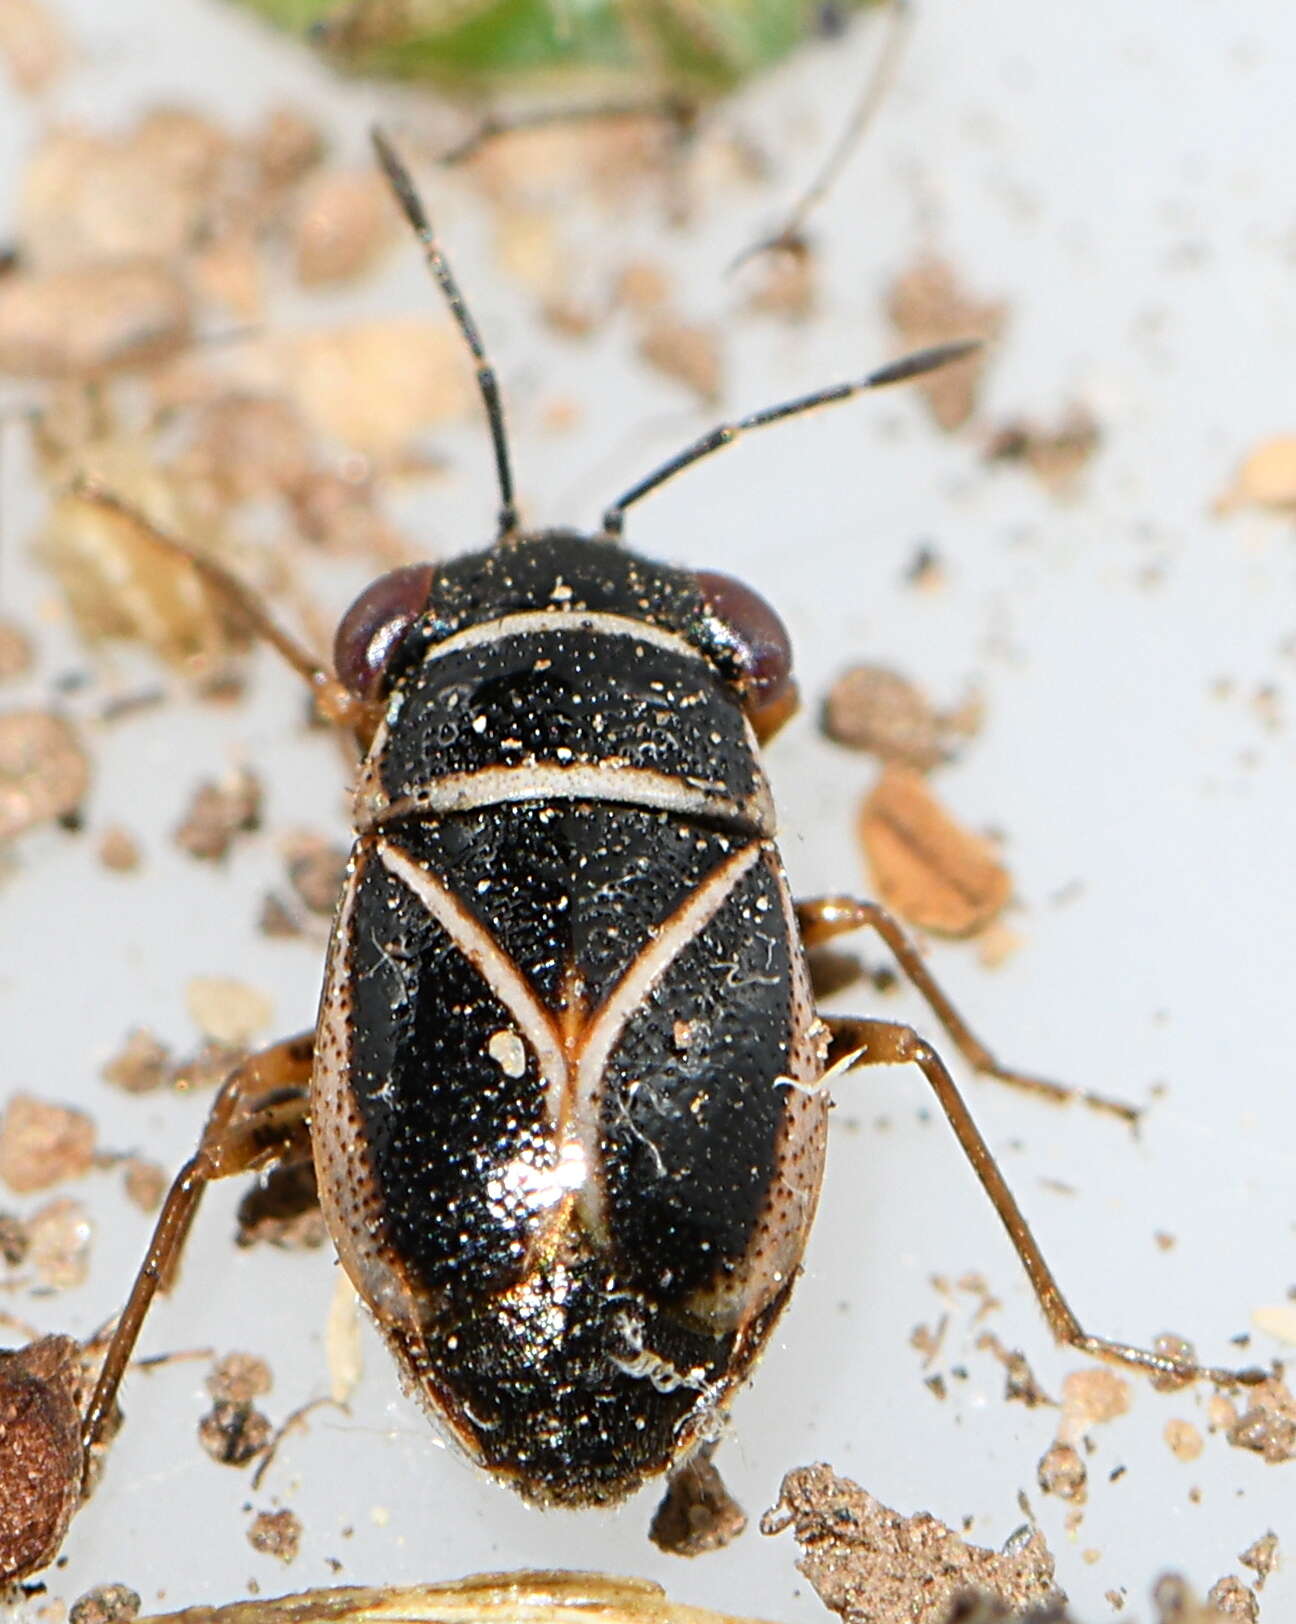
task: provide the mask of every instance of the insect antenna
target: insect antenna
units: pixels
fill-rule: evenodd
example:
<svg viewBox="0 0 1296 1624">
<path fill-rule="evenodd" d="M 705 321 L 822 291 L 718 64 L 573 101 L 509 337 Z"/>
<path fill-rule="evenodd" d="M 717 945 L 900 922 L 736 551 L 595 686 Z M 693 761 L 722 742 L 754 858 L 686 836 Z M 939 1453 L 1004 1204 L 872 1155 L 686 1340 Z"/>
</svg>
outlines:
<svg viewBox="0 0 1296 1624">
<path fill-rule="evenodd" d="M 370 134 L 379 161 L 401 209 L 421 243 L 427 263 L 473 356 L 478 384 L 483 399 L 493 443 L 501 503 L 496 541 L 503 541 L 516 534 L 518 522 L 504 416 L 496 375 L 488 360 L 476 326 L 458 284 L 438 242 L 425 209 L 407 169 L 382 129 L 374 126 Z"/>
<path fill-rule="evenodd" d="M 692 464 L 732 443 L 747 431 L 851 398 L 859 393 L 910 380 L 965 358 L 981 348 L 981 340 L 973 339 L 928 348 L 914 352 L 859 379 L 845 382 L 756 412 L 712 429 L 635 484 L 603 513 L 603 535 L 610 540 L 621 537 L 626 509 Z"/>
</svg>

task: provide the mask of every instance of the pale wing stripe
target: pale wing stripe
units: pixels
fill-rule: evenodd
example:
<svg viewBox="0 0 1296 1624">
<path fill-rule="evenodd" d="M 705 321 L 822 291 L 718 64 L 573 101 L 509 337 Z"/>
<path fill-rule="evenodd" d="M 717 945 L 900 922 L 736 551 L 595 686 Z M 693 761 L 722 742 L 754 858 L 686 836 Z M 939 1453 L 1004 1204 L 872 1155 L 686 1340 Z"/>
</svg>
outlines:
<svg viewBox="0 0 1296 1624">
<path fill-rule="evenodd" d="M 673 811 L 683 817 L 700 816 L 735 821 L 759 836 L 773 837 L 774 827 L 773 807 L 763 779 L 755 796 L 740 803 L 722 794 L 721 788 L 648 769 L 616 766 L 538 764 L 482 768 L 473 772 L 452 774 L 427 782 L 417 793 L 360 810 L 369 812 L 364 826 L 380 825 L 418 812 L 450 813 L 510 802 L 537 800 L 586 800 Z"/>
<path fill-rule="evenodd" d="M 606 1062 L 621 1034 L 654 985 L 681 952 L 711 921 L 740 881 L 767 850 L 767 843 L 756 839 L 729 858 L 692 892 L 688 900 L 653 934 L 649 943 L 630 965 L 583 1034 L 570 1108 L 577 1138 L 582 1142 L 589 1167 L 602 1165 L 600 1110 Z M 581 1194 L 581 1212 L 593 1235 L 605 1234 L 604 1199 L 601 1179 L 588 1180 Z"/>
<path fill-rule="evenodd" d="M 706 664 L 705 656 L 681 635 L 632 617 L 603 612 L 532 610 L 518 612 L 465 628 L 428 647 L 419 664 L 427 665 L 450 653 L 499 641 L 512 636 L 538 634 L 550 632 L 590 631 L 653 645 Z"/>
<path fill-rule="evenodd" d="M 490 931 L 470 914 L 452 892 L 395 846 L 380 840 L 377 850 L 384 867 L 410 890 L 441 925 L 513 1017 L 534 1052 L 547 1087 L 552 1122 L 559 1122 L 566 1090 L 568 1070 L 561 1044 L 551 1019 L 515 964 L 504 952 Z"/>
</svg>

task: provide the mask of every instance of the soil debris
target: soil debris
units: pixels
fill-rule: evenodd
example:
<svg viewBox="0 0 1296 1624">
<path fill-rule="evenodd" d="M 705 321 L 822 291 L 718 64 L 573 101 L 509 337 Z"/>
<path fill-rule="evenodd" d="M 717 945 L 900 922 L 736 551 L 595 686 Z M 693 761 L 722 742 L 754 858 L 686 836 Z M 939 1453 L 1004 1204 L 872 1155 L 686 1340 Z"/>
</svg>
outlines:
<svg viewBox="0 0 1296 1624">
<path fill-rule="evenodd" d="M 1214 511 L 1219 516 L 1242 508 L 1256 507 L 1296 515 L 1296 434 L 1281 434 L 1260 441 L 1245 456 L 1228 487 L 1217 500 Z"/>
<path fill-rule="evenodd" d="M 964 1592 L 983 1593 L 1009 1607 L 1024 1609 L 1033 1604 L 1056 1604 L 1065 1600 L 1054 1583 L 1054 1562 L 1038 1529 L 1020 1530 L 1000 1553 L 972 1545 L 927 1513 L 904 1517 L 880 1504 L 863 1489 L 821 1464 L 792 1471 L 784 1478 L 778 1503 L 761 1521 L 762 1533 L 776 1534 L 791 1526 L 802 1553 L 798 1565 L 827 1607 L 851 1624 L 944 1624 L 952 1617 L 975 1618 L 975 1611 L 957 1611 Z"/>
<path fill-rule="evenodd" d="M 1057 1403 L 1044 1391 L 1022 1352 L 1007 1348 L 993 1332 L 985 1330 L 979 1334 L 975 1346 L 980 1350 L 989 1350 L 1003 1365 L 1006 1371 L 1005 1400 L 1022 1402 L 1029 1408 Z"/>
<path fill-rule="evenodd" d="M 1208 1593 L 1207 1601 L 1209 1607 L 1214 1608 L 1222 1624 L 1259 1624 L 1260 1615 L 1258 1599 L 1254 1591 L 1239 1578 L 1232 1574 L 1218 1580 Z"/>
<path fill-rule="evenodd" d="M 206 1039 L 229 1048 L 241 1048 L 257 1033 L 269 1025 L 273 1016 L 273 1005 L 265 995 L 247 984 L 231 977 L 204 976 L 191 978 L 185 989 L 186 1007 L 191 1017 Z"/>
<path fill-rule="evenodd" d="M 703 1450 L 673 1476 L 651 1523 L 649 1537 L 664 1552 L 682 1556 L 694 1556 L 722 1548 L 740 1535 L 747 1526 L 746 1514 L 730 1494 L 708 1453 Z"/>
<path fill-rule="evenodd" d="M 1261 1590 L 1270 1575 L 1279 1564 L 1279 1537 L 1271 1530 L 1258 1539 L 1239 1556 L 1240 1563 L 1257 1574 L 1255 1586 L 1256 1591 Z"/>
<path fill-rule="evenodd" d="M 27 673 L 33 664 L 34 654 L 32 642 L 26 631 L 15 622 L 0 618 L 0 682 L 9 681 Z"/>
<path fill-rule="evenodd" d="M 125 1161 L 122 1169 L 124 1190 L 128 1198 L 141 1211 L 147 1214 L 155 1213 L 160 1206 L 169 1182 L 167 1171 L 160 1164 L 133 1155 Z"/>
<path fill-rule="evenodd" d="M 706 406 L 716 406 L 723 393 L 723 364 L 720 340 L 713 329 L 690 323 L 668 313 L 662 313 L 650 322 L 639 343 L 639 353 L 644 361 L 665 376 L 685 386 Z"/>
<path fill-rule="evenodd" d="M 273 1380 L 268 1364 L 257 1356 L 233 1351 L 215 1362 L 206 1379 L 206 1386 L 213 1399 L 236 1404 L 247 1404 L 270 1391 Z"/>
<path fill-rule="evenodd" d="M 221 1399 L 198 1422 L 198 1438 L 204 1449 L 216 1462 L 236 1467 L 245 1467 L 268 1446 L 272 1435 L 271 1423 L 265 1415 L 250 1404 Z"/>
<path fill-rule="evenodd" d="M 47 7 L 35 0 L 0 0 L 0 56 L 14 88 L 21 94 L 34 95 L 46 90 L 67 64 L 72 50 L 61 25 Z"/>
<path fill-rule="evenodd" d="M 112 1583 L 97 1587 L 85 1593 L 72 1604 L 68 1617 L 68 1624 L 130 1624 L 139 1614 L 142 1602 L 139 1594 L 124 1584 Z"/>
<path fill-rule="evenodd" d="M 275 1511 L 259 1511 L 248 1529 L 247 1538 L 253 1550 L 276 1557 L 286 1565 L 291 1563 L 297 1556 L 303 1529 L 300 1519 L 288 1507 Z"/>
<path fill-rule="evenodd" d="M 83 1375 L 80 1345 L 65 1336 L 47 1336 L 19 1350 L 0 1352 L 0 1581 L 16 1580 L 44 1567 L 56 1556 L 81 1495 L 83 1458 L 80 1436 Z"/>
<path fill-rule="evenodd" d="M 1296 1400 L 1281 1379 L 1274 1377 L 1249 1389 L 1247 1410 L 1228 1429 L 1227 1438 L 1234 1446 L 1258 1453 L 1270 1464 L 1278 1464 L 1296 1459 Z"/>
<path fill-rule="evenodd" d="M 921 774 L 949 759 L 948 723 L 913 683 L 889 667 L 861 662 L 845 671 L 834 683 L 824 703 L 821 723 L 826 734 L 837 742 L 887 761 L 903 763 Z"/>
<path fill-rule="evenodd" d="M 203 861 L 220 861 L 227 855 L 236 837 L 259 829 L 262 815 L 262 787 L 259 779 L 249 769 L 240 768 L 220 781 L 205 781 L 198 786 L 175 833 L 175 843 L 190 855 Z"/>
<path fill-rule="evenodd" d="M 953 267 L 939 258 L 926 257 L 901 274 L 891 286 L 887 301 L 888 315 L 905 351 L 970 338 L 995 339 L 1004 328 L 1008 311 L 1005 303 L 978 299 L 963 288 Z M 948 432 L 958 429 L 973 415 L 986 358 L 984 352 L 942 369 L 917 384 L 939 426 Z"/>
<path fill-rule="evenodd" d="M 138 844 L 132 835 L 121 826 L 113 825 L 104 830 L 100 837 L 98 848 L 98 855 L 101 865 L 110 872 L 119 873 L 133 872 L 140 866 L 142 855 Z"/>
<path fill-rule="evenodd" d="M 304 906 L 315 915 L 329 919 L 333 914 L 345 875 L 349 856 L 348 850 L 317 835 L 303 833 L 287 838 L 284 843 L 288 877 L 294 891 Z"/>
<path fill-rule="evenodd" d="M 132 1095 L 149 1092 L 162 1086 L 169 1080 L 172 1062 L 171 1051 L 145 1028 L 134 1028 L 129 1032 L 121 1050 L 101 1067 L 101 1075 L 105 1081 Z"/>
<path fill-rule="evenodd" d="M 1038 1462 L 1037 1480 L 1043 1492 L 1077 1504 L 1084 1504 L 1087 1496 L 1087 1470 L 1081 1456 L 1071 1444 L 1055 1442 Z"/>
<path fill-rule="evenodd" d="M 1112 1370 L 1098 1365 L 1069 1373 L 1062 1382 L 1062 1411 L 1058 1432 L 1059 1441 L 1072 1444 L 1081 1442 L 1093 1426 L 1111 1421 L 1128 1412 L 1132 1401 L 1132 1385 Z"/>
<path fill-rule="evenodd" d="M 0 1118 L 0 1177 L 14 1193 L 25 1194 L 43 1190 L 63 1181 L 83 1176 L 93 1165 L 96 1136 L 95 1123 L 81 1110 L 44 1101 L 24 1092 L 12 1094 Z"/>
<path fill-rule="evenodd" d="M 994 430 L 983 453 L 988 462 L 1020 462 L 1055 496 L 1063 497 L 1073 493 L 1086 466 L 1100 445 L 1101 437 L 1096 420 L 1085 406 L 1073 403 L 1066 408 L 1056 426 L 1046 427 L 1024 419 L 1014 419 Z"/>
<path fill-rule="evenodd" d="M 93 1225 L 86 1210 L 79 1202 L 63 1197 L 45 1204 L 29 1217 L 27 1224 L 29 1247 L 27 1261 L 39 1282 L 50 1290 L 68 1289 L 82 1284 L 88 1276 L 90 1248 L 93 1236 Z"/>
<path fill-rule="evenodd" d="M 1204 1448 L 1204 1440 L 1199 1429 L 1189 1421 L 1181 1419 L 1171 1419 L 1166 1423 L 1163 1434 L 1166 1444 L 1178 1459 L 1186 1463 L 1192 1462 L 1200 1457 Z"/>
<path fill-rule="evenodd" d="M 0 846 L 29 829 L 52 820 L 72 818 L 77 813 L 88 790 L 90 777 L 88 758 L 71 723 L 48 711 L 14 711 L 0 714 Z"/>
<path fill-rule="evenodd" d="M 909 767 L 889 763 L 860 811 L 858 831 L 880 901 L 912 924 L 943 935 L 966 938 L 986 926 L 1006 904 L 1011 894 L 1011 878 L 988 843 L 959 826 L 931 793 L 921 775 Z"/>
<path fill-rule="evenodd" d="M 294 229 L 293 255 L 297 280 L 305 287 L 330 285 L 352 279 L 371 269 L 394 241 L 396 218 L 389 187 L 373 165 L 359 171 L 332 170 L 317 172 L 305 186 L 300 197 Z"/>
<path fill-rule="evenodd" d="M 0 1213 L 0 1258 L 10 1268 L 16 1267 L 24 1261 L 30 1245 L 30 1238 L 26 1225 L 13 1213 Z"/>
<path fill-rule="evenodd" d="M 0 373 L 35 379 L 92 379 L 116 371 L 149 367 L 179 352 L 192 338 L 193 318 L 188 292 L 172 268 L 152 260 L 137 260 L 85 268 L 41 272 L 17 271 L 0 279 Z"/>
</svg>

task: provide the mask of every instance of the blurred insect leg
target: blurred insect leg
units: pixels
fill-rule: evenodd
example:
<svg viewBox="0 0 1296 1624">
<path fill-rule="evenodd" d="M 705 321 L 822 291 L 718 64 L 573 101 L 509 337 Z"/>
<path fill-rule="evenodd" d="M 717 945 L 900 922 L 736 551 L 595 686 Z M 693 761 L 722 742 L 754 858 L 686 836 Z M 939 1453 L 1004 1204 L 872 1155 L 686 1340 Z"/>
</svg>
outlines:
<svg viewBox="0 0 1296 1624">
<path fill-rule="evenodd" d="M 873 1019 L 826 1016 L 831 1039 L 828 1069 L 848 1070 L 857 1066 L 915 1064 L 922 1070 L 958 1140 L 1004 1226 L 1025 1269 L 1042 1310 L 1057 1341 L 1094 1357 L 1140 1370 L 1176 1383 L 1205 1379 L 1224 1387 L 1253 1384 L 1266 1380 L 1268 1372 L 1253 1368 L 1236 1371 L 1207 1366 L 1087 1334 L 1068 1304 L 990 1150 L 972 1118 L 943 1060 L 911 1027 Z"/>
<path fill-rule="evenodd" d="M 864 928 L 875 930 L 894 955 L 903 973 L 927 1003 L 965 1061 L 977 1071 L 1006 1084 L 1065 1104 L 1077 1100 L 1136 1126 L 1141 1114 L 1140 1108 L 1091 1091 L 1063 1085 L 1040 1076 L 1004 1066 L 970 1028 L 927 967 L 918 950 L 898 921 L 877 903 L 841 896 L 805 900 L 796 905 L 802 941 L 807 948 L 821 945 L 846 932 Z"/>
<path fill-rule="evenodd" d="M 660 119 L 670 128 L 681 146 L 689 141 L 696 123 L 696 108 L 692 103 L 673 96 L 660 95 L 650 98 L 612 101 L 572 106 L 555 106 L 521 110 L 513 113 L 487 113 L 464 139 L 439 155 L 438 161 L 446 165 L 456 165 L 470 160 L 497 138 L 511 134 L 555 125 Z"/>
<path fill-rule="evenodd" d="M 145 1318 L 158 1290 L 170 1281 L 206 1184 L 216 1179 L 260 1169 L 275 1162 L 300 1159 L 310 1154 L 306 1100 L 313 1055 L 313 1033 L 304 1033 L 274 1045 L 250 1057 L 227 1078 L 212 1105 L 196 1151 L 176 1176 L 163 1204 L 147 1252 L 111 1338 L 98 1379 L 83 1420 L 82 1437 L 87 1463 L 114 1407 L 116 1395 Z"/>
<path fill-rule="evenodd" d="M 271 644 L 310 686 L 319 713 L 329 721 L 354 732 L 363 749 L 367 744 L 381 714 L 381 707 L 357 698 L 315 660 L 309 650 L 276 622 L 266 609 L 262 600 L 246 583 L 179 537 L 173 536 L 153 523 L 142 511 L 91 479 L 78 478 L 70 488 L 77 496 L 125 519 L 156 546 L 189 563 L 203 582 L 232 608 L 251 634 Z"/>
<path fill-rule="evenodd" d="M 764 252 L 800 253 L 805 251 L 804 227 L 807 218 L 833 188 L 890 92 L 910 31 L 912 11 L 908 0 L 888 0 L 887 33 L 879 56 L 870 75 L 858 97 L 847 122 L 809 186 L 802 193 L 777 232 L 744 248 L 728 266 L 729 275 Z"/>
</svg>

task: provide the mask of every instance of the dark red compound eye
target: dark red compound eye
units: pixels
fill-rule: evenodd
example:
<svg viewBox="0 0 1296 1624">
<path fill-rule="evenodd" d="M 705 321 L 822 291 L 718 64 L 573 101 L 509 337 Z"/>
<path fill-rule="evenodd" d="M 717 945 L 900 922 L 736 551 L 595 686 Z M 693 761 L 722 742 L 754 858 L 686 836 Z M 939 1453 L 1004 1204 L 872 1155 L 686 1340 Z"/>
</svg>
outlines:
<svg viewBox="0 0 1296 1624">
<path fill-rule="evenodd" d="M 390 685 L 405 636 L 426 608 L 436 566 L 422 564 L 401 567 L 376 579 L 357 597 L 340 622 L 334 639 L 334 665 L 337 678 L 358 697 L 368 700 L 381 698 Z"/>
<path fill-rule="evenodd" d="M 768 737 L 796 708 L 796 691 L 792 676 L 792 651 L 788 632 L 776 612 L 759 594 L 735 578 L 719 573 L 702 571 L 695 575 L 704 600 L 710 631 L 719 651 L 734 666 L 745 705 L 760 738 Z"/>
</svg>

